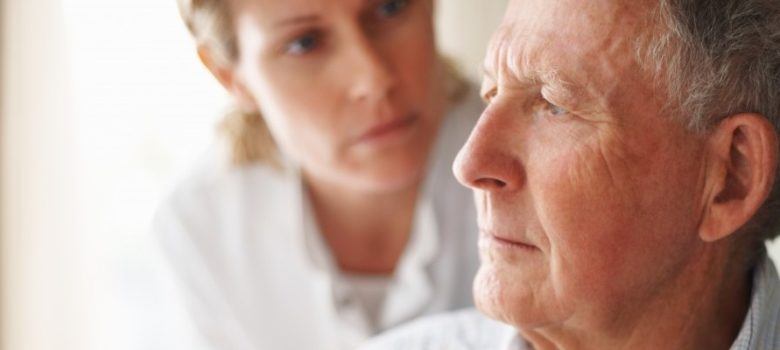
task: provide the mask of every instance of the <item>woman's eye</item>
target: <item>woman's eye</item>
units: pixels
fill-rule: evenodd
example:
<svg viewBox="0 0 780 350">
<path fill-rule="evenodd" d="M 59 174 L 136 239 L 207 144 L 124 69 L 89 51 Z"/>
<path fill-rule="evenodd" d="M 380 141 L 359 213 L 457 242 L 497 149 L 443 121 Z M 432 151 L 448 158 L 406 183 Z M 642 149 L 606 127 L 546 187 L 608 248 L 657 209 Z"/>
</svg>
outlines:
<svg viewBox="0 0 780 350">
<path fill-rule="evenodd" d="M 483 100 L 486 104 L 490 104 L 490 103 L 497 94 L 497 89 L 495 88 L 493 88 L 482 94 L 483 98 Z"/>
<path fill-rule="evenodd" d="M 297 55 L 302 55 L 312 51 L 318 47 L 319 43 L 319 37 L 315 34 L 307 34 L 297 38 L 292 41 L 286 45 L 285 52 L 290 54 Z"/>
<path fill-rule="evenodd" d="M 399 13 L 408 6 L 410 0 L 391 0 L 389 1 L 385 1 L 380 4 L 377 9 L 377 14 L 382 18 L 387 18 L 392 17 Z"/>
</svg>

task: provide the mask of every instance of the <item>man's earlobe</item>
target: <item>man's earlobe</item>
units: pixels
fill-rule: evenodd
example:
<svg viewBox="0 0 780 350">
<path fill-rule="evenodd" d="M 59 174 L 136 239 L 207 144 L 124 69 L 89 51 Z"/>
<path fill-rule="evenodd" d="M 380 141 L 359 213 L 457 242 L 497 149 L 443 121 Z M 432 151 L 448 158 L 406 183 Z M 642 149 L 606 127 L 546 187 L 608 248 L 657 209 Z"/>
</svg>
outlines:
<svg viewBox="0 0 780 350">
<path fill-rule="evenodd" d="M 231 65 L 217 60 L 209 47 L 202 45 L 197 50 L 198 56 L 201 62 L 236 101 L 241 109 L 246 112 L 255 111 L 257 108 L 253 98 L 244 85 L 237 73 L 235 65 Z"/>
<path fill-rule="evenodd" d="M 708 139 L 708 166 L 706 174 L 706 195 L 702 220 L 699 230 L 700 237 L 706 241 L 715 241 L 731 235 L 748 222 L 756 213 L 767 198 L 773 186 L 777 169 L 778 158 L 778 136 L 770 122 L 764 117 L 757 114 L 745 113 L 732 116 L 723 120 L 711 133 Z"/>
</svg>

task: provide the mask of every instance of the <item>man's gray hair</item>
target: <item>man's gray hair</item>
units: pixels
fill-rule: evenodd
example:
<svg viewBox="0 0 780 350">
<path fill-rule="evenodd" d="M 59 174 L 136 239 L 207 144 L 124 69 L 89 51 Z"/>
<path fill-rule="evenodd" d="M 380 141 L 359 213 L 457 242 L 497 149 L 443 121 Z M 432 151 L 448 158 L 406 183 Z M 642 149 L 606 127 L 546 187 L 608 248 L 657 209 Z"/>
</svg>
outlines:
<svg viewBox="0 0 780 350">
<path fill-rule="evenodd" d="M 655 72 L 663 74 L 660 79 L 669 93 L 669 112 L 679 117 L 692 131 L 705 132 L 730 115 L 741 113 L 757 113 L 766 117 L 780 133 L 780 0 L 660 0 L 658 10 L 653 21 L 658 25 L 649 42 L 642 43 L 643 59 L 649 59 Z M 780 231 L 780 167 L 773 188 L 767 201 L 747 226 L 743 228 L 744 232 L 761 240 L 777 237 Z"/>
</svg>

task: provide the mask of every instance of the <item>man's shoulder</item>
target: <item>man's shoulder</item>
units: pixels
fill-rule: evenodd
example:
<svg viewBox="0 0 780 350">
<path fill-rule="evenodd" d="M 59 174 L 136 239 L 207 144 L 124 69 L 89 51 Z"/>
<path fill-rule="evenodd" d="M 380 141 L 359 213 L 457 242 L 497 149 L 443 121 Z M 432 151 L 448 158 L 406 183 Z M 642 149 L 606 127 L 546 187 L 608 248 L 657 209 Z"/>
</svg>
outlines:
<svg viewBox="0 0 780 350">
<path fill-rule="evenodd" d="M 421 350 L 434 350 L 445 349 L 449 350 L 486 349 L 500 349 L 513 335 L 513 329 L 509 326 L 487 318 L 474 309 L 467 309 L 459 311 L 422 318 L 384 333 L 365 344 L 361 349 L 366 350 L 381 350 L 398 349 Z"/>
</svg>

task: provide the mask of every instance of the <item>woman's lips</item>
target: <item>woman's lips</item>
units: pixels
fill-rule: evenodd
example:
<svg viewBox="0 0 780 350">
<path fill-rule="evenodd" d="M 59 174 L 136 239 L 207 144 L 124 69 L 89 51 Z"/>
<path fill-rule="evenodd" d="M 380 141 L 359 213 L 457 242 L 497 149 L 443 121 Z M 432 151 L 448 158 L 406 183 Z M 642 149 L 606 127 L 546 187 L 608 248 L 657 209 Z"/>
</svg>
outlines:
<svg viewBox="0 0 780 350">
<path fill-rule="evenodd" d="M 402 118 L 398 118 L 385 122 L 379 123 L 371 127 L 365 132 L 357 138 L 357 143 L 368 143 L 380 140 L 381 139 L 391 137 L 405 131 L 417 121 L 417 117 L 414 115 L 410 115 Z"/>
</svg>

